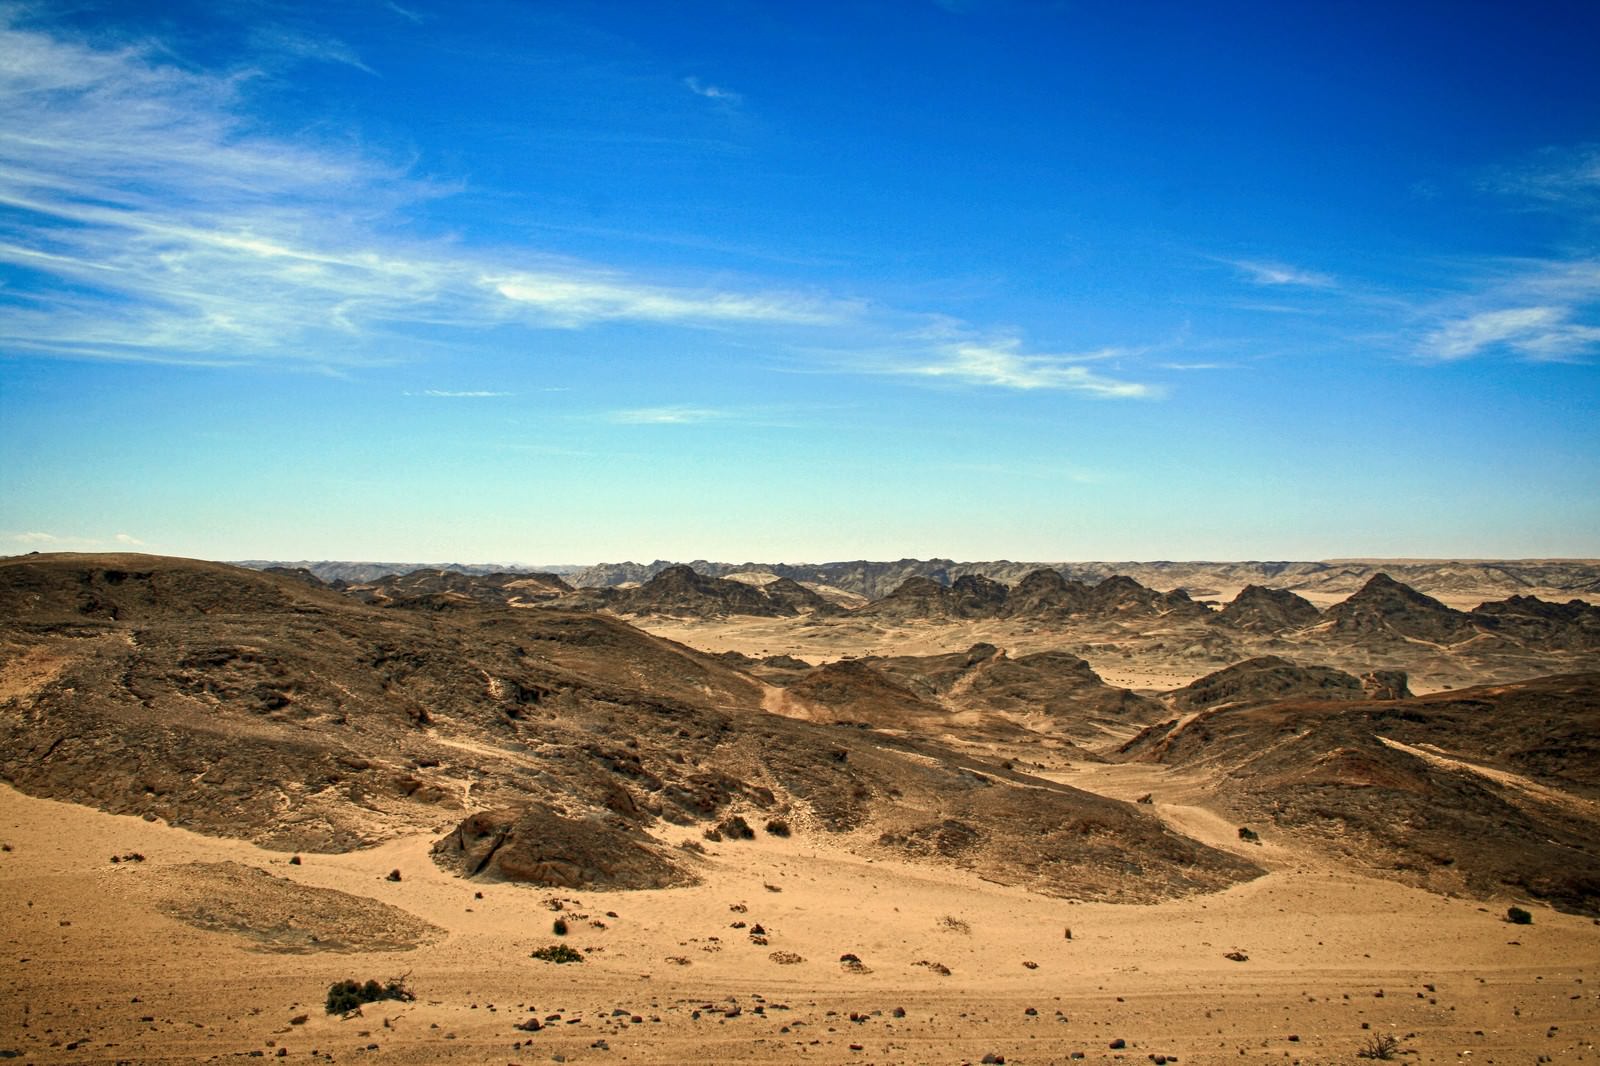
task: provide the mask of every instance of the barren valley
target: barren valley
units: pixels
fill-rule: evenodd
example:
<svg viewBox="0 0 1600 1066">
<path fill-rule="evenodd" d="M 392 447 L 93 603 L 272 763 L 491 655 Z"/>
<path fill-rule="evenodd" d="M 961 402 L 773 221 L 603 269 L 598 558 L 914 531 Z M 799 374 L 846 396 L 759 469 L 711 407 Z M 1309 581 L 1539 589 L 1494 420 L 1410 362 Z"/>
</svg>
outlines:
<svg viewBox="0 0 1600 1066">
<path fill-rule="evenodd" d="M 0 560 L 0 939 L 0 1055 L 26 1062 L 194 1062 L 254 1057 L 343 1062 L 1291 1063 L 1595 1061 L 1600 1020 L 1600 633 L 1595 564 L 1273 564 L 1151 564 L 1072 568 L 865 564 L 784 574 L 750 564 L 577 574 L 264 570 L 148 556 L 32 555 Z M 331 984 L 401 979 L 410 996 L 329 1012 Z"/>
</svg>

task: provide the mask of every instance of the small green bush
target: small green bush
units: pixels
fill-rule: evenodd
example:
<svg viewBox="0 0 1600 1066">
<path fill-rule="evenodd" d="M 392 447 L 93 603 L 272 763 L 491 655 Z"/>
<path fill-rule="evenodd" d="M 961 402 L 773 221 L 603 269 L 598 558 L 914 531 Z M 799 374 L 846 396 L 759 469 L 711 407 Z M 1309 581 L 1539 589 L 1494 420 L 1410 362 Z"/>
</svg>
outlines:
<svg viewBox="0 0 1600 1066">
<path fill-rule="evenodd" d="M 585 959 L 583 954 L 564 944 L 554 944 L 531 952 L 531 957 L 554 963 L 583 963 Z"/>
<path fill-rule="evenodd" d="M 412 1001 L 415 995 L 405 986 L 403 978 L 396 978 L 382 984 L 372 978 L 363 983 L 352 979 L 336 982 L 329 988 L 326 1003 L 326 1012 L 330 1014 L 344 1014 L 356 1009 L 365 1003 L 387 1000 Z"/>
<path fill-rule="evenodd" d="M 1532 924 L 1533 920 L 1532 914 L 1528 911 L 1516 906 L 1512 906 L 1508 908 L 1506 916 L 1508 921 L 1513 924 L 1526 925 Z"/>
</svg>

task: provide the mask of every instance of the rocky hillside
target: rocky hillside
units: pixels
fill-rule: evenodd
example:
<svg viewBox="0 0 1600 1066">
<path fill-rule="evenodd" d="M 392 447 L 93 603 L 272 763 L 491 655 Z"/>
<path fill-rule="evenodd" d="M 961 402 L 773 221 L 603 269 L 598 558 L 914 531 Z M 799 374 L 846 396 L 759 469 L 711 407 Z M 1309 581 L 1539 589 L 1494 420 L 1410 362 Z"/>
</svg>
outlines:
<svg viewBox="0 0 1600 1066">
<path fill-rule="evenodd" d="M 1590 672 L 1390 701 L 1288 699 L 1263 705 L 1233 704 L 1153 726 L 1123 747 L 1118 757 L 1208 770 L 1217 776 L 1220 799 L 1265 834 L 1285 830 L 1305 835 L 1366 868 L 1441 891 L 1528 894 L 1570 911 L 1600 916 L 1600 840 L 1593 830 L 1600 813 L 1600 675 Z"/>
<path fill-rule="evenodd" d="M 924 737 L 891 735 L 768 714 L 762 685 L 727 664 L 606 617 L 566 609 L 483 607 L 417 611 L 377 607 L 288 576 L 155 556 L 53 556 L 0 560 L 0 778 L 25 792 L 152 818 L 282 849 L 341 851 L 449 824 L 435 857 L 464 876 L 512 878 L 568 887 L 667 885 L 696 877 L 693 855 L 664 849 L 653 833 L 666 823 L 710 826 L 734 814 L 786 818 L 799 832 L 838 833 L 920 857 L 920 842 L 949 822 L 964 826 L 960 845 L 926 857 L 984 869 L 985 876 L 1065 896 L 1132 901 L 1221 888 L 1259 873 L 1251 864 L 1174 834 L 1133 807 L 1020 773 Z"/>
</svg>

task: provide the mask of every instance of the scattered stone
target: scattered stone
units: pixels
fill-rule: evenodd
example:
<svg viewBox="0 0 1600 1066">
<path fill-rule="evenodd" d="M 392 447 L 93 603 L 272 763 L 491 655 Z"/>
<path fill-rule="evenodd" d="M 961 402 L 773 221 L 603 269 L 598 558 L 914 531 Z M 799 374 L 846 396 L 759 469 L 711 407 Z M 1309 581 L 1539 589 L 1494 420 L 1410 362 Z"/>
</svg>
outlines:
<svg viewBox="0 0 1600 1066">
<path fill-rule="evenodd" d="M 1117 1038 L 1110 1041 L 1108 1047 L 1113 1050 L 1119 1050 L 1126 1047 L 1126 1041 L 1122 1038 Z"/>
<path fill-rule="evenodd" d="M 1232 961 L 1243 963 L 1248 961 L 1249 956 L 1243 952 L 1238 950 L 1227 952 L 1223 957 Z"/>
<path fill-rule="evenodd" d="M 402 879 L 401 872 L 397 869 L 393 869 L 387 876 L 387 880 L 391 882 L 400 882 Z"/>
</svg>

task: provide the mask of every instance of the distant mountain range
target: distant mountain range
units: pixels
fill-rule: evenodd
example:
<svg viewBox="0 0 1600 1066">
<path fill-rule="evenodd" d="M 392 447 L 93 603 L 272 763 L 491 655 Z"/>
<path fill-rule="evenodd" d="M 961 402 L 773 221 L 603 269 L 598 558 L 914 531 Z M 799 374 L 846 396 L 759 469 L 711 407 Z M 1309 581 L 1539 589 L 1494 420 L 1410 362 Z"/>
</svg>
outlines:
<svg viewBox="0 0 1600 1066">
<path fill-rule="evenodd" d="M 936 558 L 806 564 L 695 561 L 685 564 L 659 560 L 646 564 L 627 562 L 577 566 L 524 567 L 487 564 L 425 564 L 341 561 L 297 562 L 250 560 L 236 564 L 256 569 L 281 568 L 304 569 L 325 582 L 365 583 L 426 568 L 472 575 L 542 572 L 557 575 L 575 588 L 604 588 L 643 583 L 673 567 L 684 565 L 707 577 L 752 576 L 767 581 L 783 578 L 809 586 L 820 586 L 873 600 L 881 599 L 916 577 L 950 589 L 967 576 L 1014 586 L 1033 571 L 1050 568 L 1069 580 L 1095 585 L 1118 574 L 1165 593 L 1180 590 L 1193 599 L 1213 598 L 1248 584 L 1305 594 L 1350 594 L 1380 572 L 1434 597 L 1464 592 L 1512 596 L 1535 592 L 1579 597 L 1600 593 L 1600 560 L 1373 560 L 1279 561 L 965 562 Z"/>
</svg>

